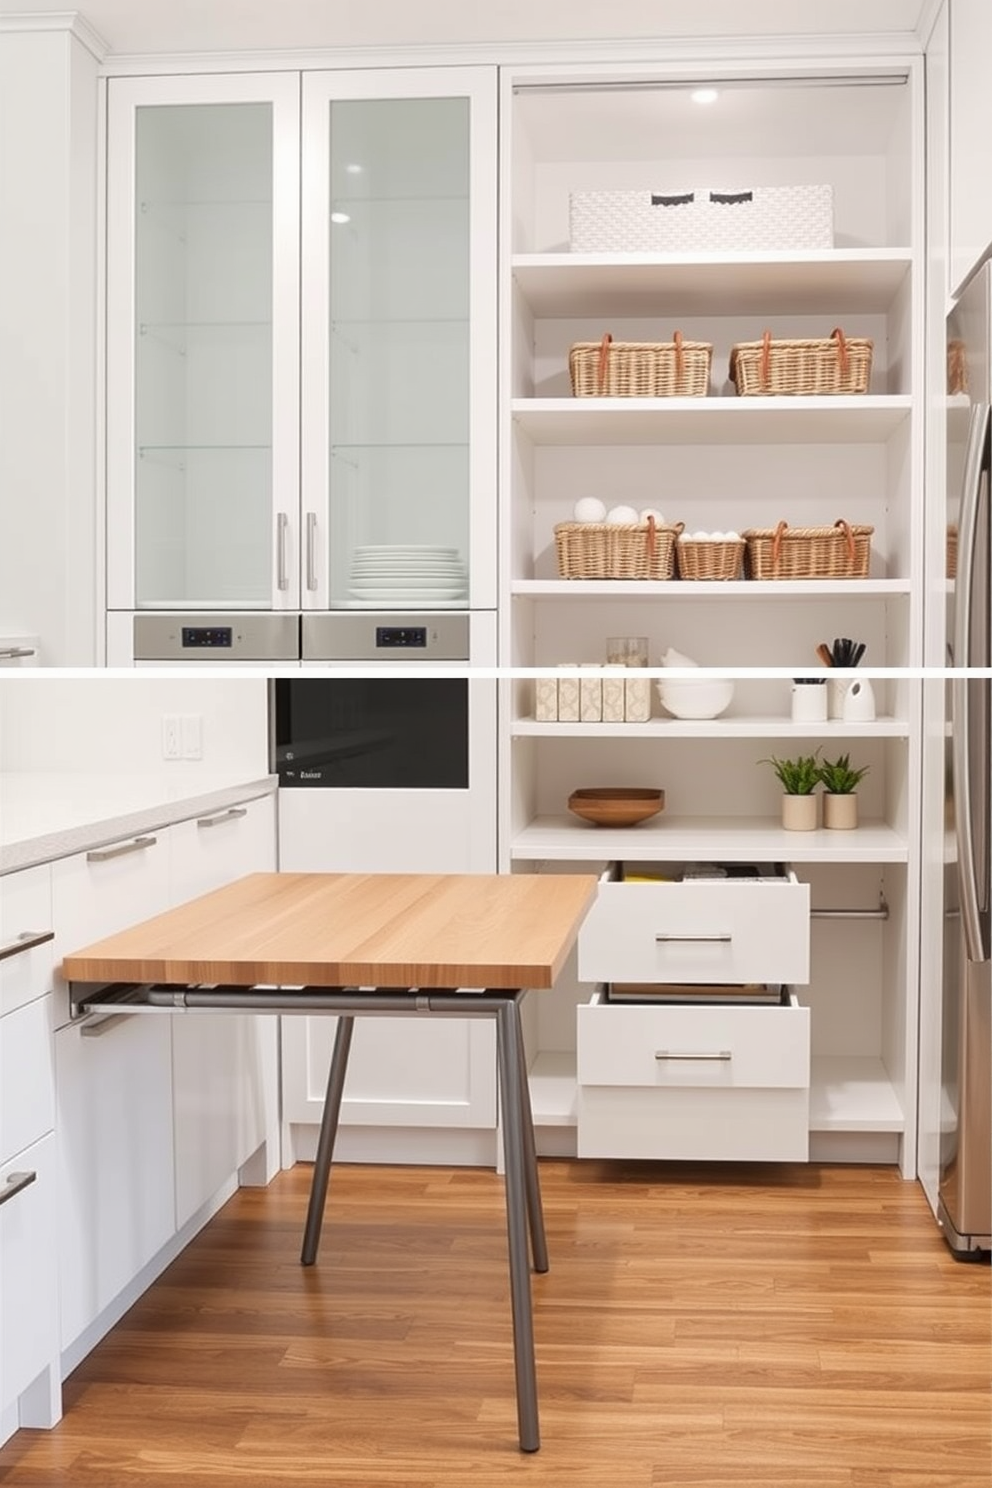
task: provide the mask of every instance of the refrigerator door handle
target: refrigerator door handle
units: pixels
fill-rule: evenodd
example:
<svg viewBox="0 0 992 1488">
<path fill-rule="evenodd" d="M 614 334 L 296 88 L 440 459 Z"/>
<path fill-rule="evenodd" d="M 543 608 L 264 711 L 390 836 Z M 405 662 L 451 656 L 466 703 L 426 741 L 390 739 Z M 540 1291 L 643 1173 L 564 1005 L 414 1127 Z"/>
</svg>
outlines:
<svg viewBox="0 0 992 1488">
<path fill-rule="evenodd" d="M 954 779 L 955 827 L 961 914 L 968 957 L 973 963 L 987 959 L 988 953 L 983 944 L 975 856 L 969 754 L 969 685 L 967 677 L 955 675 L 952 684 L 952 758 Z M 976 540 L 982 476 L 987 460 L 992 410 L 988 404 L 975 404 L 972 410 L 963 482 L 955 604 L 953 668 L 965 670 L 971 665 L 970 632 Z"/>
</svg>

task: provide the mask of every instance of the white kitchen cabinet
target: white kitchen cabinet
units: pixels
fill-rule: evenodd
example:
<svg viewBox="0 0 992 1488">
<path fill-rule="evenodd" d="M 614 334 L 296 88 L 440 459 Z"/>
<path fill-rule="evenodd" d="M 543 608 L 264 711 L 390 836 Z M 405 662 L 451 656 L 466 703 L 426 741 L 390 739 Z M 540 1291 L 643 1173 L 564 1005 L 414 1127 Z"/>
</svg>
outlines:
<svg viewBox="0 0 992 1488">
<path fill-rule="evenodd" d="M 108 607 L 111 612 L 333 609 L 495 609 L 495 440 L 496 71 L 484 67 L 112 78 L 108 87 Z M 459 557 L 465 582 L 456 588 L 450 572 L 374 567 L 382 588 L 366 582 L 365 565 L 402 545 L 405 559 L 428 543 Z"/>
<path fill-rule="evenodd" d="M 108 360 L 107 365 L 108 609 L 294 608 L 299 596 L 293 557 L 298 542 L 299 196 L 298 180 L 299 80 L 290 73 L 113 79 L 108 88 Z"/>
<path fill-rule="evenodd" d="M 47 866 L 0 877 L 0 1442 L 20 1426 L 51 1426 L 61 1413 L 56 1274 L 56 1197 L 51 989 L 52 943 L 40 938 L 51 929 L 51 882 Z"/>
<path fill-rule="evenodd" d="M 270 1178 L 279 1164 L 278 1079 L 278 1019 L 273 1015 L 197 1012 L 172 1014 L 173 1105 L 177 1228 L 182 1226 L 266 1143 L 260 1169 Z M 276 870 L 275 797 L 267 796 L 176 824 L 169 832 L 172 903 L 181 903 L 251 872 Z"/>
<path fill-rule="evenodd" d="M 919 845 L 920 690 L 910 671 L 922 663 L 924 558 L 923 95 L 920 58 L 894 57 L 830 68 L 774 64 L 750 80 L 745 62 L 697 70 L 644 66 L 506 70 L 501 108 L 503 158 L 501 321 L 506 345 L 500 388 L 503 485 L 501 662 L 541 672 L 565 663 L 604 665 L 607 635 L 647 636 L 652 667 L 669 646 L 716 673 L 739 671 L 731 707 L 717 720 L 675 720 L 654 703 L 644 724 L 537 721 L 531 676 L 503 684 L 502 863 L 518 871 L 600 866 L 610 861 L 789 862 L 811 893 L 811 982 L 794 993 L 810 1015 L 810 1153 L 895 1162 L 914 1172 Z M 868 577 L 714 582 L 561 579 L 553 531 L 582 496 L 655 509 L 690 532 L 829 525 L 840 518 L 874 527 Z M 741 189 L 819 183 L 833 187 L 835 247 L 784 251 L 570 252 L 569 199 L 572 191 Z M 742 341 L 829 335 L 835 326 L 874 342 L 869 392 L 855 396 L 738 397 L 728 376 L 731 347 Z M 690 398 L 572 398 L 567 353 L 577 341 L 670 341 L 674 331 L 714 346 L 709 394 Z M 861 791 L 862 824 L 855 832 L 781 830 L 777 785 L 764 758 L 819 749 L 871 767 Z M 590 995 L 573 971 L 574 985 L 525 1009 L 536 1113 L 550 1144 L 575 1142 L 575 1011 Z M 791 678 L 819 671 L 815 645 L 844 634 L 867 642 L 862 668 L 904 668 L 902 676 L 876 680 L 877 718 L 869 723 L 793 724 L 790 713 Z M 662 815 L 627 832 L 592 828 L 567 814 L 570 790 L 600 784 L 661 786 L 668 797 Z M 718 90 L 718 102 L 703 110 L 688 95 L 703 80 Z"/>
<path fill-rule="evenodd" d="M 989 61 L 992 56 L 992 9 L 982 0 L 955 0 L 947 5 L 949 26 L 949 159 L 950 227 L 949 282 L 954 293 L 981 259 L 992 249 L 992 198 L 988 178 L 988 142 L 992 134 L 992 96 L 988 84 Z"/>
<path fill-rule="evenodd" d="M 110 1015 L 59 1029 L 55 1036 L 59 1181 L 59 1218 L 58 1235 L 62 1348 L 68 1350 L 176 1232 L 175 1215 L 171 1035 L 168 1015 Z"/>
</svg>

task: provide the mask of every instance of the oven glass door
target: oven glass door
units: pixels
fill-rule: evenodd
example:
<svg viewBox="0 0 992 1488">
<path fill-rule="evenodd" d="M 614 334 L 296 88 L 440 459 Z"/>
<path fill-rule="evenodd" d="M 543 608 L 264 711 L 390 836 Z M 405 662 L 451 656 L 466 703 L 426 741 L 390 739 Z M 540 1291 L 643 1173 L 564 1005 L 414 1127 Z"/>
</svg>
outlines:
<svg viewBox="0 0 992 1488">
<path fill-rule="evenodd" d="M 467 790 L 469 783 L 469 684 L 466 678 L 381 678 L 362 676 L 351 678 L 275 678 L 273 685 L 273 766 L 282 788 L 445 790 Z"/>
</svg>

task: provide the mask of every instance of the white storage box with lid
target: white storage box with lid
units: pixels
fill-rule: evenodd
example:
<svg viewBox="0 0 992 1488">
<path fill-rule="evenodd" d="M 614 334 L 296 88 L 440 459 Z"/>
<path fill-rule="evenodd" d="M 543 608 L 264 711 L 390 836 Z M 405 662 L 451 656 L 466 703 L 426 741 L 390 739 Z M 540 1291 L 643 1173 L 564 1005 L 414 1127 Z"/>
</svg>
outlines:
<svg viewBox="0 0 992 1488">
<path fill-rule="evenodd" d="M 593 253 L 733 252 L 831 249 L 833 245 L 833 191 L 830 185 L 763 186 L 731 191 L 705 187 L 677 191 L 637 190 L 572 192 L 570 196 L 570 243 L 572 252 Z"/>
</svg>

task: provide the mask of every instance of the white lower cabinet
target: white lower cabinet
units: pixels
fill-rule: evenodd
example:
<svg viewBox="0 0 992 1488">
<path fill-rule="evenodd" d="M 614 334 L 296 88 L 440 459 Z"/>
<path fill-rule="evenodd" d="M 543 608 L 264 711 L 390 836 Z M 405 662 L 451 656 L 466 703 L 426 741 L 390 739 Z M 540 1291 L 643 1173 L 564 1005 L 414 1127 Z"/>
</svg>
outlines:
<svg viewBox="0 0 992 1488">
<path fill-rule="evenodd" d="M 786 982 L 809 979 L 809 890 L 787 866 L 772 864 L 707 869 L 703 877 L 691 864 L 611 864 L 578 936 L 578 979 L 605 983 L 577 1013 L 577 1150 L 580 1157 L 801 1161 L 809 1156 L 810 1020 Z M 744 1003 L 740 989 L 754 984 L 750 995 L 779 1000 Z"/>
<path fill-rule="evenodd" d="M 279 1167 L 278 1074 L 278 1022 L 275 1015 L 196 1012 L 172 1014 L 176 1221 L 180 1228 L 265 1144 L 259 1176 L 267 1180 Z M 252 872 L 274 870 L 276 858 L 275 798 L 268 796 L 176 824 L 169 833 L 171 898 L 177 904 Z"/>
<path fill-rule="evenodd" d="M 0 1415 L 0 1443 L 21 1426 L 52 1426 L 61 1414 L 58 1332 L 58 1292 L 56 1284 L 56 1240 L 58 1229 L 55 1138 L 50 1130 L 44 1136 L 0 1165 Z"/>
<path fill-rule="evenodd" d="M 578 1156 L 605 1157 L 778 1161 L 806 1160 L 808 1151 L 810 1062 L 810 1012 L 788 991 L 779 1006 L 611 1004 L 599 990 L 577 1014 Z"/>
<path fill-rule="evenodd" d="M 175 1214 L 171 1030 L 167 1015 L 118 1015 L 58 1030 L 55 1037 L 60 1206 L 58 1229 L 62 1348 L 68 1348 L 172 1237 L 176 1229 Z"/>
</svg>

